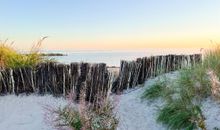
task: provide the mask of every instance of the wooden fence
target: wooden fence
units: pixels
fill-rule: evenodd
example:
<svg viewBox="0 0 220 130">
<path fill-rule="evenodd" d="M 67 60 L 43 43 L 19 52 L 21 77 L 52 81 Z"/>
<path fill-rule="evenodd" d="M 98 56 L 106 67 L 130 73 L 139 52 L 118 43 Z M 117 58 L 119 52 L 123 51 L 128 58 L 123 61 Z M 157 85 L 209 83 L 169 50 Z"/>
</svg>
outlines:
<svg viewBox="0 0 220 130">
<path fill-rule="evenodd" d="M 78 100 L 82 90 L 85 90 L 86 101 L 93 102 L 98 102 L 100 97 L 106 97 L 109 91 L 116 92 L 121 92 L 126 89 L 131 88 L 143 83 L 146 79 L 157 76 L 158 74 L 165 73 L 180 69 L 184 67 L 191 66 L 195 65 L 195 63 L 201 62 L 201 54 L 197 54 L 193 55 L 176 55 L 156 56 L 139 58 L 134 61 L 126 61 L 122 60 L 121 62 L 119 74 L 117 77 L 108 71 L 106 64 L 102 63 L 98 64 L 80 63 L 63 64 L 51 62 L 49 63 L 42 63 L 38 65 L 34 68 L 24 67 L 26 68 L 8 69 L 0 69 L 0 95 L 11 94 L 30 93 L 45 94 L 52 94 L 56 96 L 62 95 L 66 95 L 72 91 L 75 95 L 75 99 Z"/>
<path fill-rule="evenodd" d="M 102 63 L 98 64 L 80 63 L 71 63 L 70 65 L 55 63 L 42 63 L 38 65 L 33 69 L 28 67 L 15 69 L 4 69 L 0 70 L 0 95 L 11 94 L 15 94 L 17 95 L 21 93 L 25 93 L 30 94 L 28 93 L 47 94 L 52 94 L 56 96 L 62 95 L 66 95 L 67 93 L 74 92 L 76 99 L 79 99 L 80 92 L 84 87 L 86 92 L 86 100 L 92 102 L 97 101 L 99 97 L 97 96 L 106 96 L 107 92 L 111 86 L 113 77 L 107 70 L 106 64 Z"/>
<path fill-rule="evenodd" d="M 122 60 L 121 62 L 119 75 L 115 82 L 113 84 L 113 92 L 120 92 L 124 90 L 125 89 L 132 88 L 138 85 L 138 84 L 142 84 L 149 78 L 154 77 L 160 74 L 169 72 L 177 70 L 186 67 L 194 66 L 197 62 L 198 63 L 202 61 L 202 55 L 200 54 L 195 54 L 193 55 L 173 55 L 155 56 L 139 58 L 134 61 L 126 61 Z"/>
</svg>

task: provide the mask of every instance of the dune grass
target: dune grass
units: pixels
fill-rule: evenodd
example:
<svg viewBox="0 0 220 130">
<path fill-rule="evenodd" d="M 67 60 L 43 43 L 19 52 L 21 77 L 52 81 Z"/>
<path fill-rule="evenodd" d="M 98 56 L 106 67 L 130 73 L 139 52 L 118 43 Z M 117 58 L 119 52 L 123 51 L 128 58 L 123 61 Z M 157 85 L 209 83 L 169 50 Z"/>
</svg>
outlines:
<svg viewBox="0 0 220 130">
<path fill-rule="evenodd" d="M 214 73 L 219 81 L 220 73 L 220 47 L 219 45 L 214 48 L 205 52 L 204 55 L 203 62 L 199 63 L 192 67 L 186 68 L 179 70 L 179 73 L 173 84 L 170 84 L 170 87 L 165 87 L 168 85 L 161 82 L 157 82 L 145 90 L 143 94 L 142 98 L 149 99 L 156 99 L 160 96 L 165 101 L 165 105 L 159 109 L 158 114 L 157 121 L 162 123 L 166 125 L 170 129 L 185 129 L 189 130 L 198 129 L 207 130 L 204 122 L 205 118 L 202 112 L 200 107 L 203 100 L 208 97 L 213 97 L 213 89 L 212 85 L 213 80 L 211 80 L 208 73 L 211 69 Z M 167 93 L 167 88 L 169 88 L 170 93 Z M 219 87 L 220 89 L 220 86 L 216 86 Z"/>
<path fill-rule="evenodd" d="M 173 92 L 172 93 L 172 89 L 169 88 L 167 84 L 169 84 L 166 81 L 166 79 L 158 79 L 154 85 L 153 83 L 150 87 L 149 85 L 149 88 L 145 90 L 143 94 L 141 96 L 142 99 L 145 99 L 152 100 L 152 101 L 157 99 L 160 98 L 164 98 L 168 99 L 171 97 L 169 97 Z"/>
<path fill-rule="evenodd" d="M 163 89 L 167 86 L 163 86 L 165 85 L 161 82 L 159 80 L 158 82 L 154 84 L 151 86 L 150 87 L 150 88 L 145 90 L 142 96 L 142 99 L 146 98 L 147 99 L 156 99 L 162 96 L 163 92 L 162 94 Z"/>
<path fill-rule="evenodd" d="M 100 94 L 100 100 L 98 104 L 96 105 L 90 103 L 85 101 L 86 96 L 85 98 L 86 89 L 84 87 L 81 92 L 80 97 L 78 104 L 75 101 L 73 97 L 75 95 L 74 93 L 70 93 L 68 97 L 68 98 L 70 102 L 68 105 L 63 108 L 61 108 L 57 109 L 57 108 L 53 109 L 51 114 L 55 114 L 57 118 L 53 119 L 52 118 L 54 124 L 57 129 L 63 129 L 68 128 L 66 129 L 81 130 L 116 130 L 119 122 L 119 120 L 114 111 L 114 106 L 113 102 L 109 99 Z"/>
<path fill-rule="evenodd" d="M 33 67 L 39 63 L 45 61 L 46 61 L 46 59 L 42 57 L 39 53 L 40 49 L 40 47 L 42 43 L 46 37 L 45 37 L 38 41 L 38 43 L 34 46 L 33 46 L 29 53 L 27 55 L 23 54 L 20 53 L 13 48 L 12 45 L 10 45 L 5 42 L 0 42 L 0 67 L 3 68 L 11 68 L 28 67 Z"/>
<path fill-rule="evenodd" d="M 170 129 L 187 129 L 191 130 L 200 128 L 201 129 L 205 130 L 205 124 L 204 122 L 205 118 L 204 118 L 200 108 L 201 104 L 201 101 L 205 98 L 211 96 L 211 88 L 209 79 L 207 75 L 206 68 L 201 64 L 199 64 L 194 67 L 188 68 L 187 68 L 180 70 L 179 74 L 176 80 L 176 84 L 175 85 L 171 87 L 175 93 L 172 96 L 171 94 L 172 100 L 169 101 L 165 99 L 167 103 L 163 108 L 159 110 L 158 116 L 157 120 L 162 123 L 167 125 Z M 165 91 L 161 93 L 166 93 Z"/>
<path fill-rule="evenodd" d="M 188 103 L 185 104 L 184 101 L 180 100 L 176 100 L 175 102 L 171 103 L 169 103 L 166 105 L 159 111 L 157 121 L 161 122 L 167 125 L 169 129 L 175 130 L 178 129 L 182 129 L 191 130 L 201 128 L 201 129 L 205 129 L 204 117 L 202 114 L 202 112 L 199 106 Z"/>
<path fill-rule="evenodd" d="M 196 66 L 197 67 L 188 68 L 181 70 L 180 69 L 179 75 L 173 84 L 165 85 L 164 85 L 163 81 L 159 86 L 157 81 L 153 86 L 152 86 L 144 92 L 145 97 L 147 97 L 147 99 L 156 99 L 161 96 L 164 101 L 165 101 L 165 105 L 161 108 L 159 109 L 158 114 L 157 121 L 167 125 L 168 128 L 173 130 L 180 129 L 184 129 L 191 130 L 200 128 L 204 130 L 205 130 L 205 125 L 204 120 L 205 120 L 201 111 L 200 107 L 202 99 L 207 98 L 210 94 L 210 85 L 206 74 L 203 70 L 203 69 Z"/>
</svg>

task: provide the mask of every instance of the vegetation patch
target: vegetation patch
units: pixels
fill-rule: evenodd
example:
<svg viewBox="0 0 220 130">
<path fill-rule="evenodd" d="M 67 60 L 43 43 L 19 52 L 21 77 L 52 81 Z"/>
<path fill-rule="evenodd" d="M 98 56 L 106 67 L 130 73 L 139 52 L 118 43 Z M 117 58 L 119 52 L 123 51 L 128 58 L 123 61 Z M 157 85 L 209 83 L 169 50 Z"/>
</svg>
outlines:
<svg viewBox="0 0 220 130">
<path fill-rule="evenodd" d="M 216 99 L 220 99 L 216 96 L 220 96 L 220 84 L 219 80 L 220 72 L 220 47 L 218 46 L 212 50 L 210 50 L 205 52 L 203 62 L 199 63 L 192 67 L 186 68 L 179 70 L 179 73 L 177 77 L 173 82 L 176 83 L 168 84 L 163 81 L 159 81 L 154 84 L 145 90 L 141 98 L 150 99 L 156 99 L 160 96 L 165 101 L 165 105 L 159 109 L 158 114 L 157 121 L 162 123 L 166 125 L 170 129 L 185 129 L 189 130 L 198 129 L 206 130 L 205 122 L 205 118 L 200 108 L 202 101 L 208 97 L 216 97 Z"/>
<path fill-rule="evenodd" d="M 20 53 L 13 48 L 12 45 L 7 44 L 7 41 L 3 42 L 0 42 L 0 68 L 12 68 L 29 67 L 33 67 L 38 64 L 38 63 L 47 61 L 49 59 L 43 58 L 43 56 L 39 54 L 40 50 L 40 47 L 42 43 L 46 38 L 45 36 L 44 38 L 40 39 L 36 45 L 32 47 L 32 48 L 28 54 L 28 55 Z"/>
<path fill-rule="evenodd" d="M 64 108 L 52 109 L 51 113 L 52 115 L 56 115 L 54 119 L 52 119 L 53 124 L 54 122 L 55 127 L 59 129 L 63 129 L 68 128 L 66 129 L 81 130 L 116 130 L 119 121 L 116 115 L 117 114 L 113 112 L 114 106 L 112 102 L 106 98 L 101 98 L 100 102 L 97 104 L 93 104 L 85 102 L 84 92 L 83 91 L 80 95 L 80 100 L 78 104 L 73 100 L 75 98 L 69 98 L 70 103 L 66 106 Z M 71 94 L 69 95 L 73 95 L 75 94 Z"/>
<path fill-rule="evenodd" d="M 141 97 L 142 99 L 146 99 L 153 100 L 163 97 L 161 98 L 167 98 L 167 96 L 171 95 L 172 92 L 171 89 L 167 86 L 167 82 L 164 80 L 159 79 L 156 83 L 150 86 L 149 87 L 149 88 L 145 90 Z"/>
</svg>

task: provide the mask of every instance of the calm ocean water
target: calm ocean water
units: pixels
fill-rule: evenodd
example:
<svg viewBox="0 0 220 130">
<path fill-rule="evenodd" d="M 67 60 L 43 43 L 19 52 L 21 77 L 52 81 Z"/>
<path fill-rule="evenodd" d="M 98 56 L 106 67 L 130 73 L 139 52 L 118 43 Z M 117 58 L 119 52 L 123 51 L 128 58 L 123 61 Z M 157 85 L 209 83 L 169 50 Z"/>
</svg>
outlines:
<svg viewBox="0 0 220 130">
<path fill-rule="evenodd" d="M 64 63 L 77 62 L 81 62 L 100 63 L 105 63 L 109 66 L 120 66 L 120 60 L 133 60 L 137 58 L 148 56 L 162 55 L 171 54 L 189 54 L 200 53 L 200 49 L 166 49 L 162 48 L 164 49 L 153 49 L 139 50 L 135 50 L 111 51 L 47 51 L 45 52 L 52 53 L 60 53 L 67 54 L 67 56 L 62 56 L 52 57 L 54 58 L 58 61 Z"/>
</svg>

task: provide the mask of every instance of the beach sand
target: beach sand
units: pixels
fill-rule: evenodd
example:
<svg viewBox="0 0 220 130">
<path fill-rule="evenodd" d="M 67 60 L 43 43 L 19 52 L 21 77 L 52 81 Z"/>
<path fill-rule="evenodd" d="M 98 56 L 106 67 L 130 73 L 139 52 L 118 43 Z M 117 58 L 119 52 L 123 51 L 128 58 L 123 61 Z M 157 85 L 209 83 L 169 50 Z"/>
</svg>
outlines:
<svg viewBox="0 0 220 130">
<path fill-rule="evenodd" d="M 45 119 L 45 115 L 47 112 L 45 106 L 61 107 L 67 104 L 67 101 L 63 98 L 56 98 L 50 95 L 40 96 L 35 95 L 23 96 L 8 95 L 6 96 L 0 96 L 0 129 L 9 130 L 54 130 L 51 124 L 46 121 L 49 121 Z M 115 102 L 116 105 L 115 110 L 120 121 L 119 125 L 117 130 L 164 130 L 168 128 L 156 122 L 156 115 L 158 108 L 163 105 L 163 102 L 159 100 L 155 102 L 143 101 L 140 98 L 140 97 L 144 90 L 164 75 L 163 75 L 153 79 L 150 79 L 143 85 L 133 89 L 127 90 L 120 96 L 111 95 L 116 99 Z M 220 104 L 217 103 L 210 99 L 203 101 L 202 110 L 206 118 L 207 129 L 211 130 L 215 127 L 220 128 Z M 174 73 L 164 74 L 170 78 L 175 78 L 177 74 L 175 71 Z"/>
</svg>

